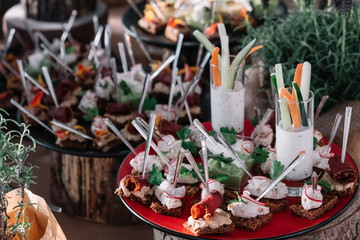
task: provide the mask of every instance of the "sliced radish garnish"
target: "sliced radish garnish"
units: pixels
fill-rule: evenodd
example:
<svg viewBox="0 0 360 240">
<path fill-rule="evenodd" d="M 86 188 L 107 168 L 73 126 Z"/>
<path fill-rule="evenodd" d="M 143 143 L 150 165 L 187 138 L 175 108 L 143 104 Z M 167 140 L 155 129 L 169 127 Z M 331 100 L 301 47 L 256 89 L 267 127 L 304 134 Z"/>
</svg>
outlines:
<svg viewBox="0 0 360 240">
<path fill-rule="evenodd" d="M 178 199 L 182 199 L 184 198 L 186 194 L 186 190 L 185 186 L 184 186 L 177 188 L 173 189 L 170 193 L 168 192 L 164 192 L 164 196 L 168 198 Z"/>
<path fill-rule="evenodd" d="M 262 206 L 266 206 L 266 203 L 264 203 L 257 201 L 250 196 L 250 192 L 248 190 L 244 190 L 242 196 L 241 194 L 241 198 L 246 199 L 249 201 L 250 201 L 258 205 Z"/>
<path fill-rule="evenodd" d="M 305 196 L 310 200 L 316 202 L 322 202 L 322 200 L 312 198 L 308 195 L 308 191 L 311 187 L 311 191 L 313 191 L 312 185 L 308 186 L 305 190 Z M 323 188 L 319 185 L 318 184 L 317 189 L 314 190 L 316 191 L 321 191 L 322 189 Z"/>
<path fill-rule="evenodd" d="M 254 144 L 250 141 L 244 141 L 242 145 L 243 150 L 247 152 L 247 153 L 251 153 L 254 148 Z"/>
</svg>

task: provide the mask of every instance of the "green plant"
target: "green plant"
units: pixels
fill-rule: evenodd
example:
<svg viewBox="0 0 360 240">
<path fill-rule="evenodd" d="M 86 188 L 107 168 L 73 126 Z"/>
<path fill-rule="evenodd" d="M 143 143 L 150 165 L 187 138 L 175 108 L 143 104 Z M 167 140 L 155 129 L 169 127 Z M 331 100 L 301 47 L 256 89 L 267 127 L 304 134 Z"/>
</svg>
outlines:
<svg viewBox="0 0 360 240">
<path fill-rule="evenodd" d="M 26 164 L 25 163 L 29 153 L 30 152 L 35 150 L 35 143 L 29 134 L 30 134 L 28 127 L 24 124 L 19 124 L 15 121 L 3 117 L 7 113 L 0 109 L 0 239 L 3 240 L 12 239 L 17 236 L 20 239 L 26 239 L 28 230 L 31 224 L 27 221 L 27 217 L 25 214 L 25 208 L 32 203 L 25 204 L 24 199 L 25 195 L 24 190 L 26 188 L 32 183 L 34 177 L 32 173 L 33 166 Z M 16 222 L 12 224 L 8 222 L 7 207 L 8 203 L 5 194 L 14 186 L 19 187 L 18 195 L 20 193 L 21 199 L 15 208 L 19 208 L 16 215 Z M 14 130 L 10 130 L 9 125 L 14 123 L 22 131 Z M 30 145 L 24 145 L 24 139 L 28 137 L 31 141 Z"/>
<path fill-rule="evenodd" d="M 317 105 L 323 95 L 329 95 L 329 99 L 325 107 L 329 107 L 334 103 L 341 102 L 347 100 L 360 100 L 360 46 L 359 42 L 360 30 L 360 8 L 354 5 L 351 9 L 344 0 L 344 4 L 340 3 L 340 11 L 329 7 L 322 11 L 318 10 L 311 4 L 308 6 L 303 5 L 298 9 L 284 18 L 273 20 L 266 17 L 263 25 L 255 29 L 248 25 L 248 34 L 243 41 L 243 44 L 238 47 L 242 48 L 250 39 L 257 38 L 259 44 L 264 45 L 264 48 L 259 52 L 258 57 L 263 61 L 264 65 L 265 76 L 270 76 L 268 72 L 270 66 L 274 66 L 277 62 L 282 64 L 285 75 L 285 82 L 288 86 L 291 83 L 297 64 L 306 61 L 310 62 L 312 66 L 311 90 L 315 92 L 315 104 Z M 270 87 L 270 78 L 267 78 L 267 87 Z"/>
</svg>

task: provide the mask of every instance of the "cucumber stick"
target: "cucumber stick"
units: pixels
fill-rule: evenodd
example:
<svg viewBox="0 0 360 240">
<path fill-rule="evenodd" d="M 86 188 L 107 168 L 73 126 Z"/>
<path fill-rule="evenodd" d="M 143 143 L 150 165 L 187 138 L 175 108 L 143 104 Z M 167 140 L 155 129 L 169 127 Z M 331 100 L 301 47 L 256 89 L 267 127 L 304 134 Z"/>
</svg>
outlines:
<svg viewBox="0 0 360 240">
<path fill-rule="evenodd" d="M 247 55 L 251 50 L 254 45 L 256 41 L 256 38 L 255 38 L 240 51 L 233 60 L 230 67 L 231 69 L 236 69 L 236 71 L 234 70 L 231 73 L 231 79 L 234 81 L 237 70 L 239 65 L 240 65 Z"/>
<path fill-rule="evenodd" d="M 304 100 L 308 100 L 309 96 L 310 85 L 311 77 L 311 64 L 308 62 L 304 62 L 303 65 L 301 80 L 301 86 L 298 87 L 300 87 L 303 99 Z"/>
<path fill-rule="evenodd" d="M 193 36 L 206 48 L 206 50 L 212 54 L 213 53 L 215 48 L 211 42 L 198 30 L 196 30 L 193 32 Z"/>
<path fill-rule="evenodd" d="M 221 62 L 221 73 L 221 85 L 223 89 L 232 89 L 233 83 L 232 79 L 230 77 L 229 71 L 228 71 L 230 64 L 229 43 L 229 38 L 226 32 L 225 26 L 222 22 L 217 25 L 218 29 L 220 38 L 221 46 L 221 57 L 222 55 Z"/>
<path fill-rule="evenodd" d="M 309 126 L 306 112 L 303 100 L 302 94 L 298 85 L 296 82 L 293 82 L 292 84 L 295 90 L 296 95 L 297 99 L 299 102 L 300 115 L 301 115 L 302 126 L 306 127 Z"/>
<path fill-rule="evenodd" d="M 286 130 L 290 130 L 291 128 L 291 120 L 289 110 L 289 108 L 286 100 L 284 96 L 279 102 L 280 109 L 281 113 L 283 129 Z"/>
<path fill-rule="evenodd" d="M 275 73 L 272 73 L 270 77 L 272 83 L 273 83 L 275 90 L 276 93 L 278 93 L 278 90 L 276 77 Z"/>
<path fill-rule="evenodd" d="M 280 89 L 284 87 L 284 81 L 283 76 L 282 67 L 281 63 L 279 63 L 275 65 L 276 82 L 277 82 L 278 95 L 280 96 Z"/>
</svg>

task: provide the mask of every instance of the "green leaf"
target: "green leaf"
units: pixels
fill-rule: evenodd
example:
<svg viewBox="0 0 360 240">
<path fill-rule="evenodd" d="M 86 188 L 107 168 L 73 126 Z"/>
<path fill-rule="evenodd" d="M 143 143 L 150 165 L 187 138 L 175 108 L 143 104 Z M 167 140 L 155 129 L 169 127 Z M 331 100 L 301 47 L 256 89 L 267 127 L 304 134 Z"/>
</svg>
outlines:
<svg viewBox="0 0 360 240">
<path fill-rule="evenodd" d="M 266 161 L 268 157 L 268 152 L 266 147 L 262 147 L 264 148 L 257 148 L 254 150 L 253 157 L 255 163 L 259 163 L 260 164 L 266 162 Z"/>
<path fill-rule="evenodd" d="M 143 108 L 144 112 L 146 110 L 155 110 L 155 107 L 157 103 L 157 99 L 155 98 L 145 98 L 144 105 L 143 103 Z"/>
<path fill-rule="evenodd" d="M 125 81 L 121 81 L 119 85 L 121 90 L 123 91 L 124 95 L 131 95 L 132 93 L 132 91 L 129 87 Z"/>
<path fill-rule="evenodd" d="M 233 203 L 240 203 L 238 202 L 242 203 L 240 202 L 247 204 L 247 202 L 243 201 L 241 197 L 238 192 L 239 191 L 235 191 L 233 192 L 237 195 L 237 199 L 229 201 L 228 200 L 228 204 Z"/>
<path fill-rule="evenodd" d="M 283 171 L 284 169 L 284 165 L 282 165 L 280 161 L 275 160 L 272 165 L 270 171 L 270 175 L 271 179 L 275 180 Z"/>
<path fill-rule="evenodd" d="M 197 163 L 197 165 L 203 178 L 205 179 L 204 172 L 204 165 L 203 167 L 202 163 Z M 197 179 L 199 182 L 200 180 L 196 173 L 194 169 L 192 169 L 191 173 L 193 178 Z"/>
<path fill-rule="evenodd" d="M 152 168 L 149 172 L 149 177 L 147 179 L 149 183 L 153 185 L 160 186 L 160 184 L 161 184 L 163 180 L 162 175 L 160 171 L 156 165 L 154 164 L 153 163 Z"/>
<path fill-rule="evenodd" d="M 194 142 L 183 141 L 182 143 L 182 147 L 185 149 L 189 150 L 192 154 L 196 154 L 197 148 Z"/>
<path fill-rule="evenodd" d="M 214 159 L 214 160 L 223 162 L 227 164 L 233 162 L 233 159 L 232 158 L 228 158 L 224 157 L 222 153 L 220 154 L 208 154 L 208 158 Z"/>
<path fill-rule="evenodd" d="M 189 127 L 187 126 L 185 126 L 185 127 L 178 131 L 176 133 L 179 138 L 180 139 L 184 141 L 189 135 L 191 131 Z"/>
<path fill-rule="evenodd" d="M 327 192 L 332 192 L 331 184 L 328 181 L 324 180 L 320 180 L 319 182 L 318 180 L 318 185 L 320 185 L 323 189 L 324 190 Z M 306 180 L 305 183 L 309 185 L 312 185 L 312 181 L 310 180 Z"/>
<path fill-rule="evenodd" d="M 210 178 L 216 180 L 218 182 L 220 182 L 225 181 L 229 179 L 229 176 L 225 174 L 213 174 L 215 175 L 211 175 Z"/>
<path fill-rule="evenodd" d="M 222 127 L 221 126 L 220 131 L 224 137 L 228 144 L 232 145 L 232 144 L 236 143 L 237 132 L 236 132 L 234 128 L 231 128 L 231 130 L 227 127 Z"/>
<path fill-rule="evenodd" d="M 75 53 L 75 47 L 73 46 L 69 46 L 71 47 L 67 47 L 65 51 L 67 53 L 65 54 L 70 54 Z"/>
<path fill-rule="evenodd" d="M 211 130 L 212 131 L 208 131 L 209 136 L 210 136 L 214 137 L 216 133 L 215 131 Z"/>
<path fill-rule="evenodd" d="M 88 114 L 83 115 L 83 120 L 87 122 L 91 122 L 93 118 L 99 115 L 99 111 L 97 107 L 96 105 L 96 107 L 92 109 L 93 108 L 86 108 L 86 111 Z"/>
<path fill-rule="evenodd" d="M 163 151 L 162 154 L 165 155 L 169 153 L 169 151 Z"/>
<path fill-rule="evenodd" d="M 258 125 L 258 121 L 256 116 L 252 119 L 251 120 L 251 124 L 254 128 Z"/>
<path fill-rule="evenodd" d="M 313 137 L 313 150 L 315 150 L 317 145 L 318 141 L 316 137 Z"/>
<path fill-rule="evenodd" d="M 186 176 L 187 175 L 192 173 L 193 172 L 189 170 L 183 166 L 181 166 L 179 173 L 180 173 L 180 177 L 182 178 Z"/>
</svg>

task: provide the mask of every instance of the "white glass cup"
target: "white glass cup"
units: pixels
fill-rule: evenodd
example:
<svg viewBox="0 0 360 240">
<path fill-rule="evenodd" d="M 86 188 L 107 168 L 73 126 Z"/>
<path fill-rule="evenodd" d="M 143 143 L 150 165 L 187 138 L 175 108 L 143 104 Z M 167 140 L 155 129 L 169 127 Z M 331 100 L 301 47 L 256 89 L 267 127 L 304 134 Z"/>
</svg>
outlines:
<svg viewBox="0 0 360 240">
<path fill-rule="evenodd" d="M 241 65 L 233 68 L 230 67 L 226 68 L 222 68 L 214 65 L 210 63 L 210 76 L 211 82 L 210 86 L 211 98 L 211 121 L 213 130 L 219 132 L 221 127 L 228 127 L 229 129 L 234 128 L 236 132 L 242 132 L 244 129 L 245 101 L 244 73 L 245 60 Z M 215 71 L 219 71 L 221 77 L 231 79 L 232 84 L 227 84 L 223 83 L 223 79 L 221 78 L 221 86 L 215 86 L 214 81 L 213 75 Z M 224 75 L 223 73 L 227 73 Z M 229 83 L 229 81 L 225 82 Z"/>
<path fill-rule="evenodd" d="M 276 159 L 282 163 L 286 168 L 301 151 L 306 151 L 303 161 L 299 164 L 286 176 L 286 180 L 295 181 L 301 181 L 311 176 L 313 169 L 313 151 L 314 107 L 314 95 L 310 90 L 308 99 L 303 101 L 285 102 L 285 100 L 280 98 L 276 93 L 275 97 L 276 119 Z M 289 109 L 289 105 L 293 105 L 300 115 L 301 117 L 301 125 L 295 128 L 294 124 L 293 117 Z M 285 115 L 290 116 L 290 124 L 283 124 L 286 117 Z M 287 89 L 291 94 L 291 87 Z"/>
</svg>

